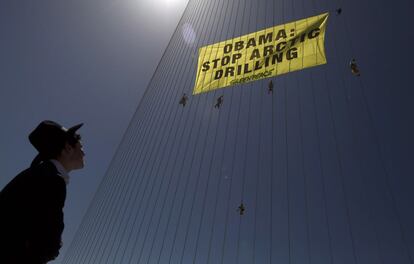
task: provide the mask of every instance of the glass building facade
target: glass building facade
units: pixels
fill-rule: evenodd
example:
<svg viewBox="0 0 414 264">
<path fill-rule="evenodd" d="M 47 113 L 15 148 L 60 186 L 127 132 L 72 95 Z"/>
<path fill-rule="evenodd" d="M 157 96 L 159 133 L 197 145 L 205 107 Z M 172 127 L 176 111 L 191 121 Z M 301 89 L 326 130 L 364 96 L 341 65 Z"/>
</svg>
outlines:
<svg viewBox="0 0 414 264">
<path fill-rule="evenodd" d="M 123 138 L 119 147 L 84 219 L 62 263 L 238 263 L 410 263 L 408 242 L 396 205 L 387 170 L 384 166 L 370 111 L 361 85 L 349 71 L 348 64 L 354 52 L 349 39 L 345 14 L 336 14 L 340 1 L 306 0 L 190 0 Z M 193 96 L 199 48 L 276 25 L 324 13 L 330 12 L 326 37 L 326 47 L 328 64 L 280 76 L 225 88 Z M 185 106 L 178 104 L 184 93 L 189 97 Z M 218 96 L 223 96 L 223 104 L 218 108 L 214 107 Z M 268 93 L 270 79 L 274 85 L 273 92 Z M 240 206 L 245 209 L 241 215 Z"/>
</svg>

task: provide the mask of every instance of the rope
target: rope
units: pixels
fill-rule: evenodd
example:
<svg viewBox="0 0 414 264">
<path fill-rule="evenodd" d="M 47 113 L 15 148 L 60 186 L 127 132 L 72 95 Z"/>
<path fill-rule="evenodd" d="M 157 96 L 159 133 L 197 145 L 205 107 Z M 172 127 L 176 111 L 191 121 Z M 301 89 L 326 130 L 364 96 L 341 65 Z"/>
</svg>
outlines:
<svg viewBox="0 0 414 264">
<path fill-rule="evenodd" d="M 224 262 L 224 256 L 226 243 L 227 239 L 227 235 L 228 231 L 227 231 L 229 215 L 229 208 L 230 200 L 233 188 L 233 184 L 234 168 L 234 164 L 236 152 L 236 145 L 233 150 L 233 152 L 231 164 L 230 183 L 229 182 L 230 188 L 227 198 L 226 209 L 225 225 L 224 232 L 223 245 L 221 255 L 221 259 L 220 263 L 223 264 Z M 236 132 L 235 139 L 237 140 L 238 133 L 239 129 L 238 130 L 240 112 L 240 108 L 239 106 L 237 113 L 236 122 Z M 241 20 L 242 21 L 244 20 L 245 10 L 245 3 L 244 5 Z M 240 96 L 239 105 L 240 107 L 241 98 L 242 93 Z M 241 26 L 240 31 L 242 31 L 242 27 Z M 232 97 L 234 96 L 232 92 Z M 238 64 L 236 64 L 237 68 Z M 240 5 L 239 3 L 238 8 Z"/>
<path fill-rule="evenodd" d="M 257 228 L 257 217 L 259 209 L 258 203 L 259 197 L 258 195 L 259 193 L 258 189 L 260 188 L 261 169 L 260 163 L 261 159 L 261 155 L 262 133 L 262 126 L 263 108 L 262 106 L 264 89 L 260 89 L 259 102 L 259 134 L 257 152 L 258 161 L 257 162 L 257 170 L 255 194 L 255 202 L 254 219 L 253 244 L 253 254 L 252 258 L 254 263 L 256 263 L 256 250 Z M 264 21 L 265 26 L 267 26 L 267 14 L 266 10 L 268 10 L 267 1 L 265 1 L 264 10 L 265 10 Z M 260 29 L 259 22 L 259 4 L 257 10 L 257 17 L 256 24 Z M 265 83 L 263 80 L 264 87 L 266 87 Z M 273 126 L 273 118 L 272 121 L 272 128 Z M 265 68 L 266 70 L 266 65 Z"/>
<path fill-rule="evenodd" d="M 187 189 L 189 181 L 189 177 L 187 177 L 187 180 L 185 184 L 184 191 L 184 196 L 182 200 L 179 214 L 178 221 L 181 219 L 183 207 L 184 206 L 183 201 L 184 203 L 185 196 L 187 193 Z M 173 248 L 177 239 L 177 236 L 179 225 L 176 225 L 176 227 L 174 233 Z M 196 151 L 195 147 L 194 150 L 191 156 L 192 157 L 190 165 L 190 172 L 194 161 L 195 153 L 195 149 Z M 200 137 L 199 136 L 201 129 L 202 125 L 200 122 L 199 130 L 198 128 L 196 139 Z M 183 161 L 180 167 L 180 174 L 182 174 L 182 171 L 184 167 L 184 158 Z M 173 251 L 172 253 L 173 247 L 170 253 L 169 262 L 171 262 L 172 256 Z M 186 150 L 189 145 L 187 143 Z M 187 225 L 187 233 L 188 231 L 189 225 L 188 227 Z M 196 114 L 194 117 L 195 120 L 196 116 Z M 206 23 L 202 24 L 205 25 L 206 25 Z M 188 153 L 188 151 L 185 152 Z M 192 135 L 192 130 L 191 133 Z M 184 248 L 183 251 L 184 253 Z"/>
<path fill-rule="evenodd" d="M 198 253 L 199 246 L 198 248 L 199 242 L 201 229 L 205 211 L 205 206 L 207 195 L 208 190 L 210 182 L 211 170 L 213 163 L 213 159 L 214 155 L 212 155 L 210 162 L 209 168 L 207 174 L 207 185 L 205 189 L 204 196 L 201 208 L 203 208 L 202 213 L 200 219 L 199 226 L 197 234 L 195 251 L 193 259 L 193 263 L 196 263 L 197 251 Z M 221 113 L 219 110 L 218 117 L 218 123 L 215 130 L 214 134 L 214 138 L 212 146 L 213 146 L 213 154 L 216 145 L 217 135 L 218 129 L 222 115 L 219 113 Z M 225 9 L 221 8 L 222 11 L 225 10 L 224 15 L 219 15 L 219 17 L 224 17 L 225 19 L 229 6 L 228 1 L 225 1 L 227 4 Z M 198 178 L 199 176 L 200 178 L 202 163 L 200 163 L 199 174 Z M 221 27 L 220 34 L 221 35 L 223 35 L 223 28 L 225 27 Z M 218 27 L 220 23 L 218 21 L 217 26 Z M 216 56 L 217 57 L 218 50 L 217 49 Z M 213 225 L 212 223 L 212 228 L 214 228 L 214 224 Z M 204 142 L 207 142 L 207 138 L 206 136 L 206 141 Z M 213 219 L 213 223 L 214 223 L 214 218 Z M 216 31 L 217 33 L 217 29 L 216 27 Z M 206 149 L 204 146 L 204 150 Z M 221 178 L 219 175 L 219 179 Z M 220 179 L 218 182 L 220 183 Z M 211 116 L 211 111 L 210 114 Z M 204 152 L 203 155 L 204 157 Z"/>
<path fill-rule="evenodd" d="M 288 250 L 289 264 L 291 263 L 292 256 L 291 255 L 291 236 L 290 215 L 290 207 L 289 186 L 289 158 L 288 151 L 289 147 L 288 140 L 288 105 L 287 107 L 288 101 L 288 92 L 287 87 L 285 84 L 284 88 L 285 92 L 285 143 L 286 149 L 285 147 L 286 167 L 286 187 L 287 209 L 287 218 L 288 246 Z M 284 4 L 285 0 L 282 0 L 282 20 L 285 24 Z M 290 61 L 289 63 L 289 72 L 290 70 Z M 284 29 L 286 30 L 285 26 Z M 286 84 L 286 80 L 285 83 Z"/>
<path fill-rule="evenodd" d="M 181 180 L 182 173 L 180 173 L 179 176 L 178 182 L 175 189 L 174 194 L 174 196 L 172 200 L 172 203 L 174 206 L 178 188 L 178 183 L 182 181 Z M 161 211 L 164 211 L 165 203 L 167 199 L 167 194 L 169 190 L 170 186 L 170 184 L 169 183 L 168 187 L 164 201 Z M 173 211 L 171 206 L 168 215 L 168 220 L 166 226 L 168 227 L 170 221 L 171 215 Z M 162 252 L 164 245 L 166 233 L 168 229 L 165 229 L 163 237 L 164 237 L 161 248 L 160 253 L 161 251 Z M 160 217 L 157 224 L 156 233 L 155 237 L 156 236 L 158 232 L 161 218 L 161 215 Z M 183 145 L 182 144 L 182 139 L 185 138 L 182 134 L 180 137 L 180 143 L 177 145 L 179 146 Z M 155 238 L 151 246 L 150 253 L 149 255 L 151 255 L 155 242 Z M 173 163 L 175 167 L 171 170 L 174 171 L 177 163 L 175 160 Z M 158 262 L 160 261 L 161 257 L 161 253 L 158 256 Z M 186 125 L 189 115 L 187 115 L 187 120 L 184 122 Z M 175 155 L 176 159 L 178 158 L 178 155 Z M 173 160 L 172 158 L 168 158 L 168 160 Z M 185 87 L 189 86 L 188 85 L 187 83 L 184 87 Z M 186 153 L 187 151 L 183 152 Z M 169 166 L 165 167 L 168 168 L 168 167 Z"/>
<path fill-rule="evenodd" d="M 346 111 L 348 117 L 351 125 L 353 149 L 357 150 L 356 149 L 356 131 L 353 120 L 351 117 L 350 108 L 349 104 L 347 88 L 344 76 L 344 74 L 340 74 L 342 84 L 344 88 L 343 90 L 345 99 Z M 356 163 L 357 161 L 357 167 L 358 167 L 357 171 L 359 171 L 361 175 L 362 183 L 364 189 L 367 189 L 368 187 L 366 176 L 362 171 L 362 167 L 361 160 L 358 156 L 359 156 L 359 152 L 354 150 L 353 156 Z M 381 256 L 381 252 L 379 244 L 378 233 L 375 224 L 371 226 L 374 230 L 375 237 L 377 250 L 380 261 L 384 264 L 383 259 Z M 333 37 L 336 57 L 341 58 L 337 43 L 338 43 L 336 35 Z M 370 212 L 369 217 L 371 222 L 375 222 L 372 210 L 372 206 L 367 206 L 366 210 Z"/>
<path fill-rule="evenodd" d="M 245 143 L 245 146 L 243 158 L 243 164 L 242 175 L 243 173 L 242 182 L 242 186 L 240 199 L 243 204 L 244 204 L 244 199 L 243 201 L 245 188 L 246 174 L 246 167 L 247 151 L 249 140 L 249 127 L 250 119 L 251 105 L 252 89 L 251 84 L 250 82 L 248 90 L 250 91 L 249 96 L 249 103 L 247 115 L 247 119 L 246 136 L 244 143 Z M 239 263 L 240 240 L 240 231 L 243 219 L 240 214 L 238 225 L 237 236 L 237 244 L 236 263 Z M 250 23 L 251 13 L 252 5 L 253 5 L 251 0 L 250 2 L 249 15 L 247 26 L 247 27 L 251 32 Z M 246 48 L 245 57 L 247 57 L 247 50 Z M 241 108 L 241 104 L 239 104 L 239 109 Z M 243 95 L 243 91 L 242 89 L 242 93 Z"/>
<path fill-rule="evenodd" d="M 307 250 L 308 258 L 308 263 L 311 264 L 311 252 L 310 248 L 311 242 L 310 243 L 309 224 L 309 214 L 308 197 L 307 188 L 308 190 L 307 181 L 307 174 L 304 166 L 305 162 L 305 156 L 303 148 L 304 148 L 303 131 L 302 110 L 300 96 L 301 89 L 299 83 L 299 75 L 296 79 L 297 95 L 298 110 L 299 128 L 299 138 L 301 157 L 301 166 L 303 178 L 304 188 L 304 193 L 305 213 L 306 233 Z M 304 63 L 304 53 L 305 47 L 304 43 L 302 43 L 302 68 Z M 304 5 L 304 1 L 302 0 L 302 16 L 305 16 L 304 11 L 305 10 Z M 295 17 L 294 7 L 292 2 L 293 17 Z M 295 26 L 295 31 L 298 32 L 296 29 L 296 23 Z M 306 19 L 307 26 L 308 24 Z"/>
<path fill-rule="evenodd" d="M 224 156 L 221 160 L 219 167 L 220 169 L 218 175 L 218 179 L 216 189 L 214 205 L 214 210 L 212 220 L 213 218 L 213 223 L 211 226 L 210 236 L 208 250 L 207 260 L 207 264 L 210 263 L 211 253 L 212 244 L 214 231 L 215 229 L 215 222 L 217 210 L 219 193 L 220 188 L 222 181 L 222 175 L 224 160 Z M 223 157 L 226 148 L 228 137 L 227 139 L 228 134 L 228 130 L 230 121 L 231 111 L 233 103 L 233 90 L 230 97 L 230 101 L 228 117 L 226 122 L 225 131 L 224 133 L 225 137 L 223 146 L 221 150 L 221 153 L 223 153 Z M 233 5 L 234 1 L 232 1 L 232 6 L 230 10 L 233 10 Z M 238 10 L 239 5 L 237 5 L 237 9 L 236 14 Z M 228 17 L 232 17 L 232 12 Z M 229 18 L 229 25 L 231 24 L 230 23 L 231 19 Z M 234 29 L 233 32 L 232 36 L 234 36 Z M 227 28 L 229 29 L 229 26 Z M 228 30 L 227 33 L 228 35 Z"/>
<path fill-rule="evenodd" d="M 269 234 L 270 238 L 269 263 L 273 263 L 272 253 L 273 245 L 273 189 L 274 167 L 274 133 L 275 135 L 274 128 L 274 119 L 275 121 L 274 114 L 275 110 L 274 109 L 274 98 L 273 93 L 272 91 L 271 102 L 271 163 L 270 170 L 271 168 L 270 181 L 270 189 L 269 187 L 270 195 L 270 230 Z M 272 4 L 272 10 L 275 14 L 276 13 L 275 6 L 276 8 L 275 2 L 271 0 Z M 274 20 L 275 15 L 273 13 L 272 18 L 272 26 L 276 25 Z M 278 87 L 275 85 L 274 91 L 276 94 L 276 91 Z M 277 72 L 277 67 L 276 69 L 276 74 Z"/>
<path fill-rule="evenodd" d="M 381 150 L 380 141 L 377 133 L 375 128 L 375 124 L 365 91 L 367 86 L 364 83 L 362 78 L 359 78 L 359 81 L 363 100 L 369 119 L 369 125 L 372 131 L 375 144 L 380 162 L 381 169 L 383 169 L 386 188 L 391 197 L 392 208 L 397 219 L 398 225 L 399 231 L 400 229 L 401 240 L 405 247 L 406 253 L 411 264 L 413 264 L 413 257 L 411 256 L 409 246 L 406 238 L 404 229 L 401 217 L 398 211 L 397 204 L 395 199 L 395 195 L 392 189 L 390 182 L 390 173 L 389 173 Z M 355 51 L 351 38 L 349 36 L 351 35 L 348 24 L 346 19 L 344 17 L 344 24 L 350 49 L 353 55 Z"/>
<path fill-rule="evenodd" d="M 162 208 L 164 208 L 165 202 L 167 200 L 164 200 L 164 204 L 163 204 Z M 154 242 L 155 240 L 154 239 L 152 246 L 153 248 Z M 168 193 L 169 188 L 169 186 L 167 191 Z M 167 160 L 171 160 L 173 159 L 169 159 Z M 158 231 L 158 227 L 157 225 L 157 229 Z M 163 209 L 160 210 L 163 211 Z M 137 260 L 140 261 L 140 260 L 141 259 Z M 161 219 L 160 217 L 159 220 Z M 159 226 L 159 221 L 158 224 Z M 150 221 L 151 223 L 151 220 Z"/>
<path fill-rule="evenodd" d="M 228 134 L 230 121 L 231 111 L 233 104 L 233 90 L 232 90 L 230 98 L 230 102 L 229 106 L 228 117 L 226 123 L 224 135 L 225 135 L 223 146 L 221 152 L 222 154 L 223 152 L 223 157 L 221 160 L 219 167 L 220 169 L 218 175 L 218 179 L 216 188 L 216 192 L 214 196 L 215 198 L 214 204 L 213 221 L 215 223 L 216 216 L 217 212 L 217 208 L 219 199 L 219 192 L 222 181 L 222 173 L 224 169 L 223 167 L 224 165 L 224 155 L 227 144 L 228 138 Z M 211 227 L 207 259 L 207 263 L 210 263 L 212 243 L 213 239 L 213 235 L 215 230 L 215 226 L 214 223 Z M 238 9 L 239 5 L 237 5 L 237 9 L 236 13 L 238 13 Z M 235 26 L 233 32 L 232 36 L 234 36 Z M 233 6 L 234 0 L 233 2 L 232 0 L 232 8 Z M 229 17 L 233 15 L 231 13 Z M 230 23 L 230 18 L 229 20 L 229 25 Z M 224 242 L 223 245 L 224 247 Z"/>
<path fill-rule="evenodd" d="M 354 150 L 353 154 L 356 158 L 357 162 L 357 167 L 358 167 L 357 171 L 359 171 L 361 175 L 362 183 L 364 189 L 367 189 L 368 187 L 366 176 L 362 171 L 362 166 L 361 162 L 362 158 L 358 157 L 360 153 L 356 150 L 357 143 L 356 142 L 356 131 L 355 126 L 353 121 L 354 121 L 351 117 L 350 108 L 349 104 L 347 88 L 344 76 L 344 74 L 340 74 L 342 84 L 344 89 L 343 90 L 345 99 L 346 111 L 348 117 L 351 125 L 352 138 L 353 148 Z M 374 230 L 376 245 L 378 253 L 381 263 L 385 263 L 382 257 L 381 258 L 381 253 L 378 236 L 378 232 L 374 224 L 372 226 Z M 337 42 L 336 35 L 334 35 L 334 42 L 335 52 L 338 58 L 343 58 L 340 55 L 339 50 L 337 46 Z M 367 206 L 366 210 L 369 211 L 370 222 L 375 222 L 372 210 L 372 206 Z"/>
<path fill-rule="evenodd" d="M 166 226 L 168 227 L 170 224 L 171 217 L 173 210 L 173 208 L 170 208 L 170 211 L 168 215 L 168 218 Z M 160 252 L 162 252 L 164 247 L 166 234 L 168 229 L 167 227 L 164 232 L 163 240 Z M 177 185 L 174 192 L 174 196 L 172 200 L 172 204 L 175 204 L 175 200 L 177 195 L 178 189 L 178 183 Z M 187 153 L 187 151 L 189 144 L 190 141 L 187 141 L 187 142 L 184 153 Z M 183 173 L 179 173 L 179 178 L 178 182 L 181 182 L 181 177 Z M 159 264 L 161 257 L 161 253 L 158 258 L 158 262 Z M 174 164 L 174 168 L 176 168 L 177 163 L 175 160 Z M 191 129 L 190 135 L 192 134 L 192 130 Z M 183 161 L 182 165 L 184 164 L 184 158 Z M 182 135 L 181 138 L 184 138 Z M 194 120 L 193 118 L 193 122 L 194 124 Z M 195 114 L 194 118 L 196 116 Z M 175 169 L 172 170 L 175 171 Z M 158 226 L 157 229 L 158 231 Z M 187 123 L 186 121 L 185 123 Z M 192 125 L 191 127 L 193 127 Z M 186 136 L 185 138 L 187 138 Z M 180 167 L 182 168 L 182 166 Z M 176 157 L 177 159 L 177 156 Z M 187 178 L 188 180 L 188 177 Z"/>
<path fill-rule="evenodd" d="M 137 246 L 138 240 L 140 236 L 139 235 L 142 229 L 142 228 L 145 218 L 143 218 L 139 225 L 138 231 L 138 235 L 135 236 L 135 239 L 133 243 L 133 248 L 136 248 Z M 133 222 L 134 227 L 136 223 L 138 218 L 139 213 L 134 215 L 136 216 L 135 217 Z M 146 203 L 146 208 L 144 209 L 145 213 L 148 209 L 150 203 Z M 175 103 L 172 107 L 173 107 L 176 109 L 178 109 L 178 104 Z M 151 187 L 151 192 L 150 196 L 152 196 L 152 193 L 153 189 L 155 186 L 153 185 L 152 189 Z M 159 152 L 159 148 L 162 144 L 159 144 L 157 148 L 158 150 L 158 151 L 155 152 Z M 172 76 L 176 76 L 178 73 L 174 74 L 172 74 Z M 130 256 L 130 262 L 133 256 L 133 255 Z M 170 116 L 167 120 L 171 120 Z M 140 251 L 141 252 L 142 252 L 143 246 Z M 143 194 L 141 202 L 144 196 Z M 181 45 L 182 47 L 185 45 Z M 170 113 L 173 111 L 169 111 Z M 166 98 L 169 97 L 168 95 Z M 146 215 L 146 213 L 143 214 Z M 169 89 L 172 90 L 174 89 Z M 172 124 L 174 123 L 173 121 Z M 149 188 L 144 188 L 147 189 Z M 169 134 L 171 134 L 170 132 Z M 141 255 L 141 253 L 139 254 Z M 175 117 L 174 118 L 175 120 Z M 143 245 L 144 247 L 144 244 Z"/>
<path fill-rule="evenodd" d="M 327 199 L 325 180 L 325 173 L 323 167 L 322 158 L 322 154 L 320 145 L 321 139 L 320 141 L 319 121 L 318 116 L 316 110 L 316 104 L 314 88 L 314 83 L 312 74 L 310 74 L 311 86 L 313 105 L 314 112 L 313 112 L 316 122 L 317 141 L 319 159 L 319 165 L 321 172 L 321 177 L 322 189 L 324 206 L 325 218 L 325 222 L 328 235 L 330 259 L 330 263 L 334 263 L 333 257 L 332 244 L 332 238 L 330 230 L 330 224 L 328 212 Z"/>
<path fill-rule="evenodd" d="M 133 191 L 132 186 L 136 186 L 138 185 L 129 184 L 130 180 L 128 179 L 132 178 L 133 175 L 135 175 L 135 170 L 137 167 L 134 168 L 133 173 L 131 173 L 129 178 L 124 182 L 128 185 L 128 189 L 121 192 L 122 193 L 124 194 L 123 198 L 123 202 L 120 204 L 125 204 L 125 201 L 126 197 L 130 197 L 131 199 L 131 195 L 127 195 L 132 191 Z M 125 219 L 129 219 L 130 218 L 125 218 L 125 214 L 127 210 L 129 202 L 126 204 L 128 205 L 123 207 L 124 209 L 121 219 L 121 220 Z M 143 145 L 145 146 L 141 148 L 141 152 L 140 153 L 145 153 L 144 150 L 146 145 Z M 115 226 L 119 226 L 117 227 L 123 226 L 120 222 L 119 224 L 115 224 Z M 135 146 L 135 151 L 137 148 L 140 144 L 134 144 Z M 134 177 L 134 180 L 138 179 L 138 177 Z M 119 234 L 119 232 L 115 232 L 115 234 Z M 113 233 L 112 230 L 111 231 L 110 235 Z M 161 84 L 159 87 L 163 87 Z M 104 252 L 107 252 L 107 250 L 104 250 Z M 155 105 L 160 105 L 158 104 L 152 104 Z M 150 131 L 148 128 L 147 132 Z M 157 111 L 153 111 L 151 112 L 155 112 Z M 109 239 L 107 240 L 111 240 L 113 239 Z M 142 154 L 140 154 L 141 157 Z M 164 79 L 166 78 L 161 78 Z M 145 175 L 144 173 L 143 176 Z M 120 215 L 119 213 L 118 216 Z"/>
<path fill-rule="evenodd" d="M 205 139 L 203 143 L 202 151 L 201 155 L 200 164 L 198 168 L 197 177 L 194 190 L 191 201 L 191 205 L 189 219 L 189 223 L 191 223 L 193 217 L 194 209 L 194 205 L 196 200 L 196 196 L 199 185 L 199 182 L 201 174 L 201 168 L 203 163 L 201 162 L 204 158 L 206 150 L 206 145 L 208 136 L 210 129 L 213 108 L 212 105 L 208 105 L 208 117 L 206 133 Z M 185 251 L 188 244 L 189 231 L 191 224 L 189 224 L 185 235 L 184 242 L 184 246 L 181 253 L 181 263 L 185 262 L 184 261 Z M 199 241 L 197 237 L 195 247 L 195 252 L 197 252 L 198 244 Z M 207 177 L 207 182 L 206 191 L 209 184 L 210 172 Z M 211 26 L 208 35 L 211 35 L 213 32 L 213 26 Z M 194 158 L 190 166 L 190 171 L 192 171 Z M 215 90 L 213 94 L 213 98 L 216 98 L 216 94 L 217 90 Z M 217 10 L 219 5 L 218 4 L 214 13 L 217 17 Z M 193 258 L 193 262 L 195 262 L 196 253 Z M 204 210 L 202 210 L 201 221 L 203 216 Z M 216 16 L 214 20 L 218 24 Z M 199 237 L 199 230 L 197 235 Z M 203 208 L 204 204 L 200 207 Z M 201 228 L 201 223 L 199 225 Z M 223 9 L 220 10 L 223 11 Z M 205 198 L 204 201 L 205 203 Z"/>
</svg>

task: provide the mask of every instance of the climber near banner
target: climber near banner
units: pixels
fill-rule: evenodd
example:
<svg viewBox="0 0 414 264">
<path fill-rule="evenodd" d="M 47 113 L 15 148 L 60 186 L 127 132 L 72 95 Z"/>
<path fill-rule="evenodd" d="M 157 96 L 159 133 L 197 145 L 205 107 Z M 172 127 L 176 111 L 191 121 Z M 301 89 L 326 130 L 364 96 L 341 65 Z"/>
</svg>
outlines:
<svg viewBox="0 0 414 264">
<path fill-rule="evenodd" d="M 268 85 L 268 94 L 273 93 L 273 83 L 271 79 Z"/>
<path fill-rule="evenodd" d="M 222 106 L 223 100 L 223 95 L 219 96 L 221 97 L 218 97 L 215 105 L 214 108 L 220 108 L 221 104 Z"/>
<path fill-rule="evenodd" d="M 338 14 L 339 16 L 342 12 L 342 8 L 340 8 L 336 9 L 337 16 Z"/>
<path fill-rule="evenodd" d="M 188 99 L 187 95 L 186 94 L 185 92 L 179 102 L 179 104 L 181 104 L 184 108 Z"/>
</svg>

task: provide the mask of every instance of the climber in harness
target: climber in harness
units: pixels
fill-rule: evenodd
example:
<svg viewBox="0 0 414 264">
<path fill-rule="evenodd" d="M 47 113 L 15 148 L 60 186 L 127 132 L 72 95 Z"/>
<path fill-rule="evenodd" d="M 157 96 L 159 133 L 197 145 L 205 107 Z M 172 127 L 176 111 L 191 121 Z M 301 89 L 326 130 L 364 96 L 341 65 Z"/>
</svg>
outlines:
<svg viewBox="0 0 414 264">
<path fill-rule="evenodd" d="M 272 80 L 271 80 L 268 85 L 268 94 L 273 93 L 273 84 Z"/>
<path fill-rule="evenodd" d="M 223 96 L 222 94 L 219 98 L 218 96 L 216 103 L 214 107 L 216 108 L 220 108 L 220 107 L 223 102 Z"/>
<path fill-rule="evenodd" d="M 184 108 L 188 99 L 187 95 L 186 94 L 185 92 L 179 102 L 179 104 L 181 104 Z"/>
<path fill-rule="evenodd" d="M 243 215 L 245 210 L 245 208 L 243 203 L 242 201 L 240 206 L 239 206 L 237 211 L 239 211 L 240 215 Z"/>
<path fill-rule="evenodd" d="M 356 76 L 360 76 L 360 72 L 356 63 L 356 60 L 353 58 L 350 63 L 350 66 L 352 74 L 354 74 Z"/>
</svg>

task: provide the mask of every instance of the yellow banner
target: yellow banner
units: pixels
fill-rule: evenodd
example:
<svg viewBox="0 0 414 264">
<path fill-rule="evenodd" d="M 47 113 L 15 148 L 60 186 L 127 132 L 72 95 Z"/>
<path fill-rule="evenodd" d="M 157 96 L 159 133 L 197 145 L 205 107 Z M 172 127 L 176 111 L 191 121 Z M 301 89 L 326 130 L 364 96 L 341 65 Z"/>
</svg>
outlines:
<svg viewBox="0 0 414 264">
<path fill-rule="evenodd" d="M 193 94 L 198 94 L 229 86 L 248 82 L 279 75 L 298 70 L 327 63 L 326 62 L 324 43 L 325 34 L 328 12 L 320 15 L 276 26 L 242 36 L 199 48 L 199 53 L 197 73 Z"/>
</svg>

